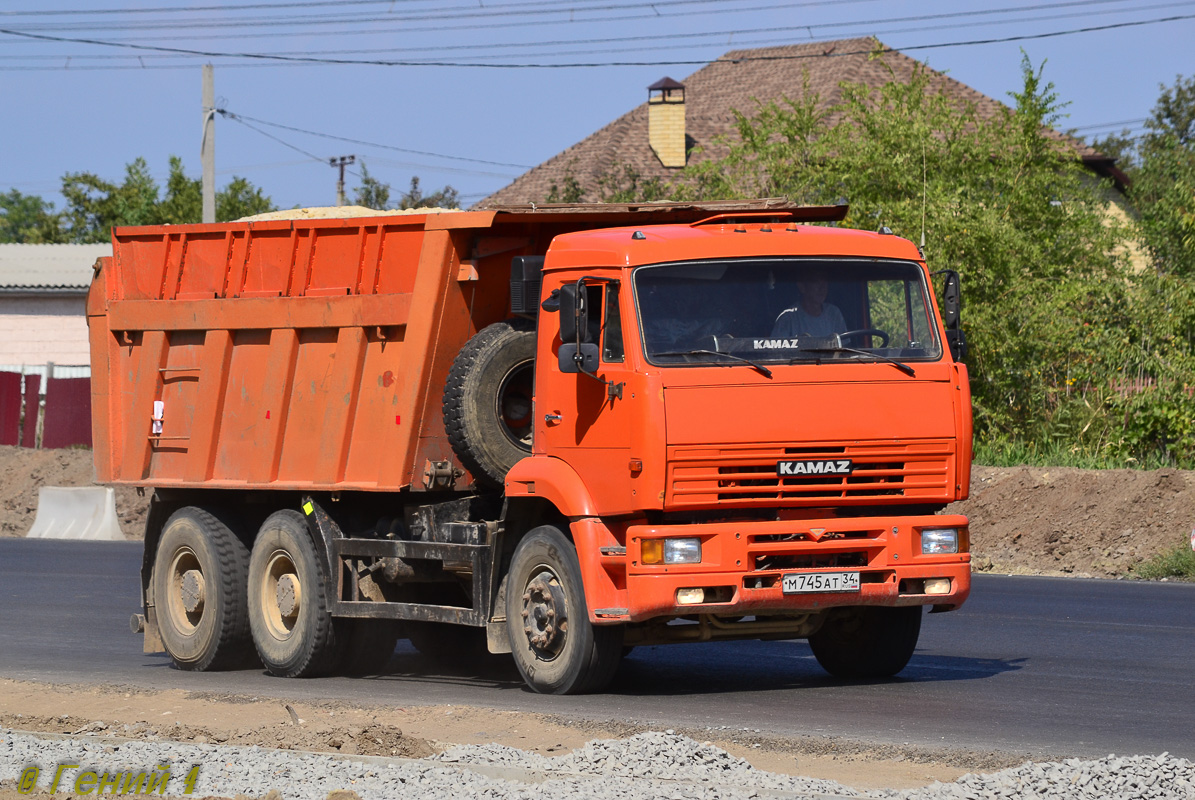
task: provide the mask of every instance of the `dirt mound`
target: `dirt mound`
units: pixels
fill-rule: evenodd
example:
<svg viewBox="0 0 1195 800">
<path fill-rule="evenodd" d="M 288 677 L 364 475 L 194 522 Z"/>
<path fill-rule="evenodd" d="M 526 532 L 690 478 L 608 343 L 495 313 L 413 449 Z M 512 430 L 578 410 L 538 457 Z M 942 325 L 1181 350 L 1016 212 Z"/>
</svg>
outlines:
<svg viewBox="0 0 1195 800">
<path fill-rule="evenodd" d="M 437 752 L 425 739 L 404 734 L 400 728 L 385 724 L 372 724 L 361 726 L 306 725 L 301 722 L 245 726 L 231 730 L 190 725 L 179 722 L 156 724 L 138 721 L 130 723 L 108 722 L 64 714 L 53 717 L 7 713 L 0 713 L 0 727 L 14 729 L 75 735 L 92 734 L 153 741 L 164 740 L 202 744 L 212 743 L 319 752 L 337 752 L 345 754 L 423 758 Z"/>
<path fill-rule="evenodd" d="M 1151 471 L 1117 470 L 1092 471 L 1069 468 L 973 468 L 970 499 L 950 506 L 948 511 L 969 515 L 974 570 L 982 571 L 1110 577 L 1126 574 L 1132 566 L 1187 542 L 1195 525 L 1195 473 L 1170 469 Z"/>
<path fill-rule="evenodd" d="M 974 467 L 970 499 L 951 505 L 947 511 L 970 516 L 975 571 L 1078 575 L 1104 577 L 1123 575 L 1135 564 L 1187 542 L 1195 523 L 1195 473 L 1170 469 L 1150 471 L 1018 467 L 1006 468 Z M 94 474 L 90 450 L 37 450 L 0 446 L 0 536 L 24 536 L 34 521 L 39 486 L 92 486 Z M 116 489 L 117 513 L 126 536 L 141 538 L 150 494 L 139 496 L 133 488 Z"/>
<path fill-rule="evenodd" d="M 57 449 L 49 450 L 31 449 L 12 446 L 0 446 L 0 537 L 23 537 L 32 526 L 36 515 L 39 488 L 43 486 L 82 487 L 94 485 L 95 474 L 91 449 Z M 121 487 L 116 489 L 116 503 L 117 515 L 123 531 L 128 538 L 142 538 L 150 493 L 138 497 L 137 489 Z"/>
</svg>

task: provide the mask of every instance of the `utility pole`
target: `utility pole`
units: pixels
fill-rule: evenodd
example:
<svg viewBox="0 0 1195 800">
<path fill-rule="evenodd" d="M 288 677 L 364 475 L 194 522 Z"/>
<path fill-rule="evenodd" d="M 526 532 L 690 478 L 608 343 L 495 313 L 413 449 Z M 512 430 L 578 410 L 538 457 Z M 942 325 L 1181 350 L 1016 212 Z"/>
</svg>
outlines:
<svg viewBox="0 0 1195 800">
<path fill-rule="evenodd" d="M 201 148 L 202 174 L 202 223 L 212 223 L 216 221 L 215 200 L 214 118 L 216 113 L 215 107 L 213 66 L 207 63 L 202 68 L 202 102 L 203 122 Z"/>
<path fill-rule="evenodd" d="M 331 158 L 328 163 L 335 167 L 339 167 L 339 178 L 337 184 L 337 206 L 345 206 L 344 177 L 346 165 L 355 163 L 355 155 L 349 155 Z"/>
</svg>

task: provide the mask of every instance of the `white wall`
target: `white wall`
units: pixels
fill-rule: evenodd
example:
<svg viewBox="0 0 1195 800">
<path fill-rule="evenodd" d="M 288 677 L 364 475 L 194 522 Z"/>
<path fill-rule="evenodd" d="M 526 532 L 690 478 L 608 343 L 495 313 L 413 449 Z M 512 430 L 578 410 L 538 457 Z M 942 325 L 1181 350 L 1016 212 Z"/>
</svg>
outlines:
<svg viewBox="0 0 1195 800">
<path fill-rule="evenodd" d="M 0 365 L 43 365 L 51 361 L 56 365 L 88 365 L 90 361 L 84 297 L 38 296 L 6 296 L 0 293 Z"/>
</svg>

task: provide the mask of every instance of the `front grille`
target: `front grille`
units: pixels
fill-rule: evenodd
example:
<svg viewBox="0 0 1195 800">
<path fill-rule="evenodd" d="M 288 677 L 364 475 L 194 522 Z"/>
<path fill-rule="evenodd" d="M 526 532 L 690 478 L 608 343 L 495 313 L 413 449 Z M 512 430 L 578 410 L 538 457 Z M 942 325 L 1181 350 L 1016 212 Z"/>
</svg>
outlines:
<svg viewBox="0 0 1195 800">
<path fill-rule="evenodd" d="M 749 446 L 710 448 L 676 448 L 670 452 L 666 504 L 671 508 L 721 506 L 812 505 L 865 503 L 878 498 L 894 497 L 949 501 L 948 490 L 952 474 L 953 441 L 947 440 L 906 444 L 844 444 L 821 447 Z M 822 474 L 780 475 L 776 465 L 784 460 L 851 460 L 851 474 Z"/>
</svg>

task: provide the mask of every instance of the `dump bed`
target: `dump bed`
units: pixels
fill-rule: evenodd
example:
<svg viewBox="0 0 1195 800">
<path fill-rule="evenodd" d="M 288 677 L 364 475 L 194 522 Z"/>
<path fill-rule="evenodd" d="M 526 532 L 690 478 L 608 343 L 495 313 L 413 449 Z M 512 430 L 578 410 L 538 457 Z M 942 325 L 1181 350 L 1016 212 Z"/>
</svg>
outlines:
<svg viewBox="0 0 1195 800">
<path fill-rule="evenodd" d="M 418 213 L 347 219 L 304 219 L 114 229 L 114 256 L 100 261 L 87 303 L 92 356 L 93 432 L 97 477 L 102 482 L 164 487 L 195 486 L 316 490 L 392 490 L 425 488 L 424 474 L 436 463 L 459 466 L 445 436 L 441 408 L 444 383 L 453 358 L 472 335 L 488 324 L 510 317 L 510 266 L 513 255 L 543 255 L 554 236 L 567 231 L 620 225 L 691 221 L 737 209 L 792 209 L 782 204 L 510 207 L 471 212 Z M 845 209 L 801 209 L 800 219 L 839 219 Z M 468 474 L 454 479 L 463 488 Z"/>
</svg>

